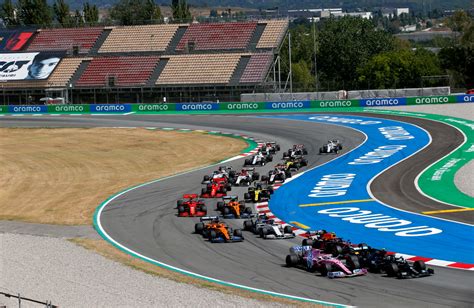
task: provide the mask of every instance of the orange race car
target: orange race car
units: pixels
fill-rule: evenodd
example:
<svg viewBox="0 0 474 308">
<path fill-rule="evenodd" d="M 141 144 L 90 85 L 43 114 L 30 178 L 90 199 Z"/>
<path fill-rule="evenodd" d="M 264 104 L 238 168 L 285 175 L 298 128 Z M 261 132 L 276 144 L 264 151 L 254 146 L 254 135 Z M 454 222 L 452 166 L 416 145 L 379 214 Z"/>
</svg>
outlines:
<svg viewBox="0 0 474 308">
<path fill-rule="evenodd" d="M 222 216 L 225 218 L 244 218 L 246 219 L 252 217 L 252 209 L 245 206 L 245 201 L 238 201 L 238 196 L 224 196 L 221 201 L 217 202 L 217 210 L 221 212 Z"/>
<path fill-rule="evenodd" d="M 226 223 L 219 221 L 219 217 L 215 216 L 209 217 L 202 217 L 200 222 L 195 224 L 195 233 L 203 235 L 203 237 L 208 238 L 210 242 L 215 243 L 219 243 L 238 242 L 243 241 L 242 231 L 239 229 L 232 230 Z"/>
</svg>

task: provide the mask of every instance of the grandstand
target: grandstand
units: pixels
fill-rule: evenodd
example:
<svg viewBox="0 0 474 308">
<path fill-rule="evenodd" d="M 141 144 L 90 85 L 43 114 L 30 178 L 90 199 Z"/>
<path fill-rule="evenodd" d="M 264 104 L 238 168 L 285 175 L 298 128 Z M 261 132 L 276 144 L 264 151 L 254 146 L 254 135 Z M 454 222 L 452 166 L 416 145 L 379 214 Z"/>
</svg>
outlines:
<svg viewBox="0 0 474 308">
<path fill-rule="evenodd" d="M 9 74 L 0 74 L 0 83 L 3 94 L 3 104 L 39 103 L 40 97 L 65 97 L 69 103 L 125 103 L 151 103 L 163 101 L 164 96 L 168 102 L 213 101 L 238 101 L 241 93 L 273 89 L 272 68 L 288 29 L 288 19 L 218 23 L 171 24 L 55 29 L 20 29 L 4 31 L 4 37 L 25 37 L 24 42 L 15 49 L 8 49 L 6 44 L 0 46 L 0 60 L 8 63 L 9 59 L 31 61 L 36 57 L 43 59 L 53 54 L 61 60 L 47 78 L 34 80 L 26 76 L 27 65 L 14 78 Z"/>
</svg>

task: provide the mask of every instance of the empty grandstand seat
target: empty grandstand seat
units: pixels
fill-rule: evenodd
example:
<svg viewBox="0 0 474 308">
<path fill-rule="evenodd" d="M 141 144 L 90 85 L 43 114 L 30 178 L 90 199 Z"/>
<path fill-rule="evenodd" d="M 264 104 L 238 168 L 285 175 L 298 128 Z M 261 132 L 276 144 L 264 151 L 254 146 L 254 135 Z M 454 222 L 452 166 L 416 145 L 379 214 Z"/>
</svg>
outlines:
<svg viewBox="0 0 474 308">
<path fill-rule="evenodd" d="M 38 32 L 26 50 L 33 51 L 67 50 L 72 50 L 74 46 L 79 46 L 79 53 L 87 53 L 93 46 L 103 30 L 102 28 L 95 27 L 97 28 L 74 28 L 52 29 L 43 29 Z"/>
<path fill-rule="evenodd" d="M 77 87 L 85 87 L 106 86 L 110 76 L 115 77 L 115 86 L 138 86 L 146 84 L 157 64 L 159 60 L 159 56 L 111 56 L 109 57 L 99 57 L 93 59 L 75 85 Z"/>
<path fill-rule="evenodd" d="M 262 82 L 272 62 L 273 58 L 273 53 L 259 53 L 257 54 L 252 54 L 248 63 L 240 79 L 240 83 L 258 83 Z"/>
<path fill-rule="evenodd" d="M 256 48 L 276 48 L 280 45 L 283 38 L 287 30 L 289 24 L 288 20 L 284 19 L 285 20 L 271 20 L 259 22 L 259 24 L 266 24 L 264 31 L 257 44 Z"/>
<path fill-rule="evenodd" d="M 175 51 L 185 51 L 189 41 L 194 44 L 194 50 L 218 50 L 241 49 L 245 49 L 249 43 L 250 39 L 256 28 L 257 22 L 234 22 L 232 23 L 218 23 L 196 24 L 190 24 L 177 46 Z"/>
<path fill-rule="evenodd" d="M 172 85 L 195 84 L 228 84 L 240 59 L 241 54 L 200 54 L 190 55 L 170 56 L 166 65 L 159 77 L 156 83 L 158 85 Z"/>
<path fill-rule="evenodd" d="M 99 50 L 100 53 L 114 52 L 147 51 L 165 51 L 179 26 L 179 24 L 170 24 L 166 25 L 151 25 L 133 26 L 117 27 L 112 30 Z"/>
</svg>

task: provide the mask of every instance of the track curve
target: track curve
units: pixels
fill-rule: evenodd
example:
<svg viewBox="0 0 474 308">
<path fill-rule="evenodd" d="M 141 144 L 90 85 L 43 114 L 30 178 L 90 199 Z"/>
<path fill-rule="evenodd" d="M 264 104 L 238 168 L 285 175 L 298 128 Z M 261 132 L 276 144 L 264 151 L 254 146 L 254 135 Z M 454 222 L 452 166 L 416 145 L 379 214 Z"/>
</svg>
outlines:
<svg viewBox="0 0 474 308">
<path fill-rule="evenodd" d="M 312 274 L 284 267 L 284 256 L 290 246 L 300 241 L 264 241 L 247 234 L 245 242 L 227 245 L 217 245 L 204 242 L 201 237 L 191 233 L 196 219 L 180 219 L 175 216 L 175 200 L 184 193 L 200 191 L 202 175 L 215 168 L 210 168 L 142 187 L 119 197 L 103 211 L 102 223 L 107 233 L 124 245 L 133 250 L 157 260 L 204 275 L 253 287 L 304 297 L 345 304 L 372 307 L 380 306 L 380 298 L 384 301 L 384 307 L 414 306 L 419 307 L 468 307 L 474 304 L 472 297 L 474 281 L 473 273 L 440 267 L 434 277 L 402 281 L 376 275 L 344 280 L 332 280 L 316 277 Z M 332 138 L 340 139 L 347 149 L 354 148 L 364 140 L 362 135 L 346 128 L 327 127 L 321 124 L 261 119 L 250 117 L 206 116 L 129 116 L 119 117 L 41 118 L 2 119 L 1 126 L 80 126 L 169 126 L 232 131 L 267 139 L 276 139 L 284 149 L 295 143 L 303 143 L 309 146 L 309 152 L 314 154 L 321 143 Z M 440 148 L 446 146 L 436 136 L 435 131 L 447 130 L 447 126 L 438 123 L 429 129 L 434 139 L 427 153 L 427 164 L 440 157 Z M 315 166 L 333 158 L 328 156 L 309 155 L 310 166 Z M 404 198 L 392 197 L 390 202 L 404 203 Z M 397 171 L 403 174 L 410 168 L 410 164 Z M 382 181 L 397 181 L 393 176 Z M 410 122 L 418 119 L 403 118 L 403 121 Z M 241 223 L 230 222 L 239 228 Z M 236 167 L 241 166 L 236 162 L 231 162 Z M 423 128 L 426 123 L 417 122 Z M 410 185 L 409 181 L 402 185 Z"/>
</svg>

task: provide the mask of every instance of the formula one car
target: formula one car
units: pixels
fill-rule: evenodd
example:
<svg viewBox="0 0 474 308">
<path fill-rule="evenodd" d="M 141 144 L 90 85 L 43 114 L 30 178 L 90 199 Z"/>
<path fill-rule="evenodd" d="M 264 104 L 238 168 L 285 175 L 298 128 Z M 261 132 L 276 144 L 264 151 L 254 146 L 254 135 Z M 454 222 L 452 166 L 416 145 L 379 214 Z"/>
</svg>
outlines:
<svg viewBox="0 0 474 308">
<path fill-rule="evenodd" d="M 231 185 L 228 183 L 226 178 L 214 178 L 211 183 L 207 184 L 205 188 L 202 188 L 201 194 L 200 197 L 203 198 L 219 198 L 227 195 L 227 191 L 231 191 Z"/>
<path fill-rule="evenodd" d="M 303 144 L 296 144 L 298 145 L 294 145 L 293 148 L 289 149 L 288 151 L 283 153 L 283 159 L 285 159 L 289 157 L 301 156 L 306 155 L 309 153 Z"/>
<path fill-rule="evenodd" d="M 291 171 L 287 169 L 287 165 L 285 164 L 277 164 L 274 169 L 268 172 L 268 176 L 266 175 L 262 175 L 261 180 L 261 181 L 266 183 L 268 184 L 281 183 L 285 182 L 286 179 L 291 177 Z"/>
<path fill-rule="evenodd" d="M 245 207 L 245 201 L 238 201 L 238 196 L 226 196 L 222 197 L 222 201 L 217 202 L 217 208 L 221 213 L 224 218 L 249 218 L 253 215 L 250 207 Z"/>
<path fill-rule="evenodd" d="M 259 172 L 255 172 L 255 168 L 244 168 L 238 173 L 234 172 L 230 173 L 233 175 L 229 178 L 229 183 L 236 186 L 248 186 L 254 182 L 255 181 L 259 180 L 260 176 Z"/>
<path fill-rule="evenodd" d="M 244 230 L 251 231 L 255 234 L 258 234 L 261 238 L 268 239 L 283 239 L 294 238 L 295 236 L 292 229 L 289 225 L 284 226 L 284 225 L 280 223 L 276 223 L 273 219 L 268 219 L 267 215 L 261 215 L 255 220 L 246 220 L 243 224 Z"/>
<path fill-rule="evenodd" d="M 345 265 L 341 260 L 334 258 L 329 254 L 324 254 L 321 250 L 312 248 L 311 246 L 294 246 L 290 248 L 290 254 L 286 256 L 286 265 L 289 267 L 301 267 L 308 271 L 312 272 L 319 271 L 322 276 L 326 276 L 330 278 L 338 278 L 360 276 L 365 275 L 368 273 L 366 269 L 360 268 L 356 259 L 349 259 L 353 262 L 347 262 Z"/>
<path fill-rule="evenodd" d="M 255 155 L 250 158 L 246 159 L 245 158 L 244 166 L 263 166 L 267 163 L 273 161 L 273 155 L 269 154 L 266 154 L 261 151 L 260 151 Z"/>
<path fill-rule="evenodd" d="M 275 142 L 265 142 L 263 146 L 261 147 L 262 151 L 268 154 L 274 154 L 278 151 L 280 151 L 280 145 L 279 145 Z"/>
<path fill-rule="evenodd" d="M 365 243 L 358 244 L 354 244 L 341 238 L 336 236 L 335 232 L 328 232 L 324 230 L 319 231 L 311 231 L 306 234 L 307 239 L 303 239 L 302 244 L 304 246 L 311 246 L 316 249 L 321 249 L 325 253 L 331 254 L 335 257 L 347 257 L 348 255 L 357 256 L 364 254 L 371 248 Z"/>
<path fill-rule="evenodd" d="M 184 194 L 183 199 L 177 200 L 178 217 L 201 217 L 207 215 L 207 208 L 205 204 L 202 200 L 197 199 L 199 195 L 195 194 Z M 186 198 L 188 200 L 182 200 Z"/>
<path fill-rule="evenodd" d="M 195 224 L 195 233 L 203 235 L 203 237 L 208 238 L 210 242 L 215 243 L 241 242 L 245 238 L 243 238 L 241 229 L 232 230 L 226 223 L 219 221 L 219 218 L 216 216 L 211 216 L 209 217 L 202 217 L 200 222 Z"/>
<path fill-rule="evenodd" d="M 418 278 L 434 275 L 434 269 L 430 268 L 426 268 L 426 264 L 422 260 L 418 260 L 412 263 L 408 262 L 404 257 L 393 254 L 389 254 L 383 249 L 370 249 L 369 251 L 359 256 L 360 263 L 371 272 L 377 273 L 384 272 L 390 277 L 407 278 Z"/>
<path fill-rule="evenodd" d="M 244 194 L 244 198 L 245 202 L 263 202 L 268 201 L 273 193 L 273 188 L 267 185 L 260 183 L 255 183 L 255 187 L 250 187 L 248 188 L 248 192 Z"/>
<path fill-rule="evenodd" d="M 329 140 L 326 145 L 322 146 L 319 150 L 319 154 L 322 154 L 327 153 L 325 154 L 333 153 L 338 154 L 342 149 L 342 145 L 339 140 Z"/>
<path fill-rule="evenodd" d="M 218 170 L 214 171 L 211 175 L 204 175 L 203 178 L 202 184 L 207 184 L 211 183 L 213 179 L 218 179 L 223 178 L 227 180 L 231 177 L 236 175 L 235 174 L 235 170 L 234 170 L 230 167 L 221 166 Z"/>
<path fill-rule="evenodd" d="M 287 169 L 292 170 L 299 170 L 300 168 L 308 165 L 308 161 L 301 156 L 294 156 L 292 157 L 287 157 L 285 163 L 287 167 Z"/>
</svg>

